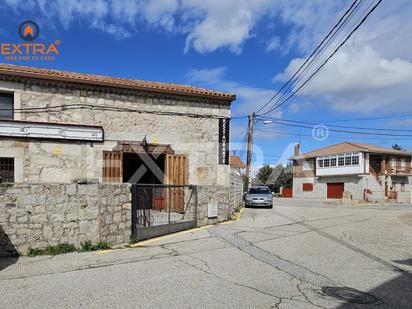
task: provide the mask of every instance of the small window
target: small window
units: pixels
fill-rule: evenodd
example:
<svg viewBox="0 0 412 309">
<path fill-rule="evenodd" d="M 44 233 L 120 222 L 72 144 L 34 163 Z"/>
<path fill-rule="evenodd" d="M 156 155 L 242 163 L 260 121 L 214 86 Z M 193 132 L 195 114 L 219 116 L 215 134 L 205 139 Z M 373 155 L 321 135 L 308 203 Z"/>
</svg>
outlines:
<svg viewBox="0 0 412 309">
<path fill-rule="evenodd" d="M 322 168 L 324 166 L 324 162 L 323 159 L 319 159 L 318 162 L 318 167 Z"/>
<path fill-rule="evenodd" d="M 345 159 L 345 164 L 346 166 L 350 166 L 352 163 L 352 157 L 350 156 L 346 156 Z"/>
<path fill-rule="evenodd" d="M 343 157 L 339 157 L 338 160 L 338 166 L 344 166 L 345 162 L 345 158 Z"/>
<path fill-rule="evenodd" d="M 329 167 L 330 165 L 330 159 L 324 159 L 324 167 Z"/>
<path fill-rule="evenodd" d="M 335 167 L 337 162 L 336 156 L 335 158 L 331 158 L 330 161 L 330 165 L 331 167 Z"/>
<path fill-rule="evenodd" d="M 9 120 L 14 118 L 13 112 L 14 98 L 13 94 L 8 94 L 0 93 L 0 120 L 2 119 Z"/>
<path fill-rule="evenodd" d="M 309 171 L 314 170 L 314 161 L 312 160 L 305 160 L 303 164 L 303 170 L 305 171 Z"/>
<path fill-rule="evenodd" d="M 358 165 L 359 163 L 359 157 L 357 154 L 356 156 L 352 156 L 352 165 Z"/>
<path fill-rule="evenodd" d="M 0 173 L 1 181 L 4 182 L 14 182 L 14 158 L 2 157 L 0 159 Z"/>
</svg>

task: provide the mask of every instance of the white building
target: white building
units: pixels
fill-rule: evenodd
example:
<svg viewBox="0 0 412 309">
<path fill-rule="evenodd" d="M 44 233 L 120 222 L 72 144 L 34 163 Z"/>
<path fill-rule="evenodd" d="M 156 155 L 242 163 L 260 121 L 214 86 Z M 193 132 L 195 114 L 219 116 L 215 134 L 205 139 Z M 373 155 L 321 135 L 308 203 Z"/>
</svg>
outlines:
<svg viewBox="0 0 412 309">
<path fill-rule="evenodd" d="M 293 197 L 329 199 L 350 199 L 368 202 L 396 201 L 401 202 L 411 202 L 411 153 L 363 143 L 344 142 L 302 154 L 299 153 L 299 145 L 296 143 L 294 156 L 290 158 L 293 162 Z"/>
</svg>

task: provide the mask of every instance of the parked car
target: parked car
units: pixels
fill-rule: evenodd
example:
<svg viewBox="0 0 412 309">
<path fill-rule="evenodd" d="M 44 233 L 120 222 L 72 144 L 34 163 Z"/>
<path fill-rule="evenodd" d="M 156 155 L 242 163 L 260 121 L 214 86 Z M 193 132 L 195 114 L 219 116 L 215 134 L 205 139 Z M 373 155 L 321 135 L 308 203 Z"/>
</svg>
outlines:
<svg viewBox="0 0 412 309">
<path fill-rule="evenodd" d="M 245 196 L 245 206 L 248 207 L 262 207 L 273 208 L 273 198 L 272 194 L 270 190 L 267 186 L 252 186 L 247 192 Z"/>
</svg>

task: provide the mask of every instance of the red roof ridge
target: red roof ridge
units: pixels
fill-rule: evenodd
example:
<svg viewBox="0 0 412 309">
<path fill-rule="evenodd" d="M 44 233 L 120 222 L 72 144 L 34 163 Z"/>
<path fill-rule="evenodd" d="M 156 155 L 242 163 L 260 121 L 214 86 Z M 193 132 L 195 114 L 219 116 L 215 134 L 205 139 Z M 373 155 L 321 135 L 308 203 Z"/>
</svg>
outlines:
<svg viewBox="0 0 412 309">
<path fill-rule="evenodd" d="M 159 91 L 159 92 L 210 97 L 231 102 L 237 98 L 234 94 L 187 85 L 172 83 L 148 81 L 136 79 L 132 79 L 82 73 L 59 70 L 53 69 L 39 68 L 9 64 L 0 63 L 0 74 L 4 74 L 23 77 L 28 77 L 51 80 L 74 82 L 88 84 L 122 88 L 152 91 Z"/>
</svg>

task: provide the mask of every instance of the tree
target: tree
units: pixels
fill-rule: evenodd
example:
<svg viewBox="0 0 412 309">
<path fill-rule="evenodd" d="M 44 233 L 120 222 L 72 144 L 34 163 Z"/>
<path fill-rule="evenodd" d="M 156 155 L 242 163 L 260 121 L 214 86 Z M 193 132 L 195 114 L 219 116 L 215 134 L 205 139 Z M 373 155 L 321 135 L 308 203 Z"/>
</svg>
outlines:
<svg viewBox="0 0 412 309">
<path fill-rule="evenodd" d="M 393 144 L 395 145 L 392 145 L 392 147 L 394 150 L 405 151 L 405 149 L 401 146 L 397 144 Z"/>
<path fill-rule="evenodd" d="M 260 184 L 267 184 L 268 180 L 269 180 L 271 175 L 273 171 L 273 167 L 271 167 L 268 163 L 260 168 L 256 177 L 256 182 Z"/>
<path fill-rule="evenodd" d="M 263 184 L 268 186 L 271 190 L 275 192 L 279 192 L 281 187 L 291 187 L 293 179 L 292 171 L 292 167 L 293 166 L 289 165 L 285 167 L 279 163 L 276 167 L 272 167 L 269 165 L 265 165 L 260 168 L 256 178 L 253 184 Z"/>
</svg>

